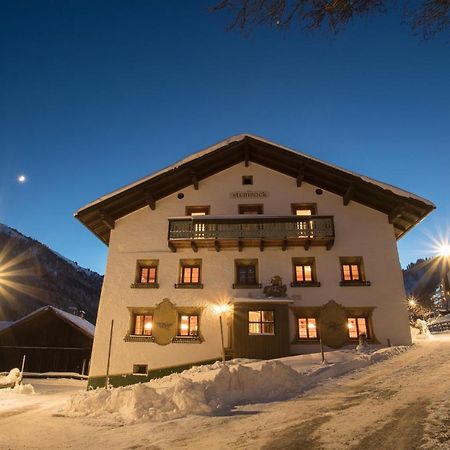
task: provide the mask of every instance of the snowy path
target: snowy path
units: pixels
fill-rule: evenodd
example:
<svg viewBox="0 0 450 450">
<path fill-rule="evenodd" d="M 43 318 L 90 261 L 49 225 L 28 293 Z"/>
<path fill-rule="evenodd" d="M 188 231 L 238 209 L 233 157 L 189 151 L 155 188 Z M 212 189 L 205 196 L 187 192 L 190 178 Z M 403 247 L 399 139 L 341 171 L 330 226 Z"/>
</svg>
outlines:
<svg viewBox="0 0 450 450">
<path fill-rule="evenodd" d="M 191 416 L 165 422 L 148 422 L 122 426 L 108 424 L 104 419 L 60 417 L 58 412 L 71 393 L 83 388 L 83 382 L 73 381 L 63 387 L 63 381 L 39 382 L 34 382 L 37 395 L 17 398 L 12 402 L 9 398 L 0 396 L 0 448 L 79 449 L 137 449 L 141 448 L 156 449 L 192 448 L 212 450 L 226 448 L 259 449 L 333 449 L 350 448 L 407 450 L 418 449 L 450 449 L 450 340 L 435 339 L 428 341 L 419 341 L 416 348 L 392 359 L 384 361 L 334 380 L 327 380 L 319 386 L 292 400 L 274 403 L 242 406 L 226 416 Z"/>
</svg>

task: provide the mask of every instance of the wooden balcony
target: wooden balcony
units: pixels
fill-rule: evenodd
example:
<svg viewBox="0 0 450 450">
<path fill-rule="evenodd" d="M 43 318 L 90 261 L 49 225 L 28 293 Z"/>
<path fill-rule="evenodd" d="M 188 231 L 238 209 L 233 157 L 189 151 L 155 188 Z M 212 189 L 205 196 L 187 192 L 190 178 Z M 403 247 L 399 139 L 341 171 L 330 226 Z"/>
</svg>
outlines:
<svg viewBox="0 0 450 450">
<path fill-rule="evenodd" d="M 332 216 L 274 216 L 252 215 L 243 215 L 239 216 L 200 216 L 169 218 L 168 246 L 174 253 L 179 248 L 191 247 L 195 252 L 200 248 L 213 248 L 217 251 L 226 248 L 238 248 L 240 252 L 244 247 L 259 247 L 262 252 L 265 247 L 279 246 L 283 251 L 289 247 L 302 246 L 306 251 L 311 246 L 324 246 L 329 250 L 334 242 L 334 224 Z"/>
</svg>

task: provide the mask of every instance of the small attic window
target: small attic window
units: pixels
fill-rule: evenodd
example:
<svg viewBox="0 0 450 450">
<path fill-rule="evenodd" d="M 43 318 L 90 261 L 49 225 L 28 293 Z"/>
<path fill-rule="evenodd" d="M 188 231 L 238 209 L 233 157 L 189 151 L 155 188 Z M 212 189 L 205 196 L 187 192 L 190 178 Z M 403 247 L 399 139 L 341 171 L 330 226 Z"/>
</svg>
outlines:
<svg viewBox="0 0 450 450">
<path fill-rule="evenodd" d="M 242 179 L 242 184 L 245 185 L 253 185 L 253 176 L 243 176 Z"/>
</svg>

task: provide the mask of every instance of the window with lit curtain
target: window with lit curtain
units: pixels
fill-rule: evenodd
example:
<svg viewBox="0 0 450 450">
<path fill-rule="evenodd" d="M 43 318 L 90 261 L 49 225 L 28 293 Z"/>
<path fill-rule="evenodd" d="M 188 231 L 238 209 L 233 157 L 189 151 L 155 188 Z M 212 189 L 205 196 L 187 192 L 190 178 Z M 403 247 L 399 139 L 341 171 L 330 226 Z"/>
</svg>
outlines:
<svg viewBox="0 0 450 450">
<path fill-rule="evenodd" d="M 248 311 L 249 334 L 275 334 L 274 323 L 274 311 L 269 310 L 263 311 L 260 310 L 256 311 Z"/>
<path fill-rule="evenodd" d="M 342 264 L 343 281 L 359 281 L 361 280 L 360 265 L 358 264 Z"/>
<path fill-rule="evenodd" d="M 351 318 L 348 318 L 347 327 L 348 325 L 349 338 L 352 339 L 358 339 L 360 335 L 364 333 L 369 338 L 367 319 L 363 317 L 355 317 Z"/>
<path fill-rule="evenodd" d="M 295 265 L 295 281 L 298 282 L 309 282 L 313 281 L 313 278 L 312 265 Z"/>
<path fill-rule="evenodd" d="M 150 336 L 152 335 L 153 321 L 153 316 L 151 315 L 135 315 L 134 326 L 134 334 L 137 335 Z"/>
<path fill-rule="evenodd" d="M 186 266 L 182 267 L 182 272 L 181 283 L 184 284 L 198 284 L 200 281 L 200 266 Z"/>
<path fill-rule="evenodd" d="M 198 315 L 185 315 L 181 314 L 179 321 L 179 335 L 187 337 L 191 336 L 192 337 L 198 337 Z"/>
<path fill-rule="evenodd" d="M 306 339 L 316 340 L 318 337 L 317 327 L 317 323 L 315 318 L 298 318 L 298 325 L 299 339 L 303 339 L 308 340 Z"/>
<path fill-rule="evenodd" d="M 156 284 L 157 268 L 156 266 L 140 266 L 140 283 L 147 284 Z"/>
</svg>

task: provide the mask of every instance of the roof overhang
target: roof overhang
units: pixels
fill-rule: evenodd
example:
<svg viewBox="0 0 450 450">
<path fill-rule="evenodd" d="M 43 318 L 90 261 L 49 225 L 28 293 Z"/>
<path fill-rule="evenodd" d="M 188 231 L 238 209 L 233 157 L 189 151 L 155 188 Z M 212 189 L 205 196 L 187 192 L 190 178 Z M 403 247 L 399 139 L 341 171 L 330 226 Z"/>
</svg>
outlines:
<svg viewBox="0 0 450 450">
<path fill-rule="evenodd" d="M 157 201 L 189 186 L 193 185 L 197 188 L 200 181 L 215 174 L 242 162 L 246 165 L 252 162 L 292 177 L 299 187 L 304 182 L 343 197 L 344 204 L 354 201 L 384 213 L 388 216 L 389 222 L 393 224 L 397 240 L 401 237 L 419 222 L 436 207 L 432 202 L 396 187 L 349 171 L 304 154 L 255 136 L 244 134 L 230 138 L 204 150 L 194 154 L 163 170 L 144 178 L 102 197 L 75 212 L 75 217 L 80 221 L 105 243 L 109 243 L 110 232 L 116 220 L 144 207 L 154 209 Z"/>
</svg>

